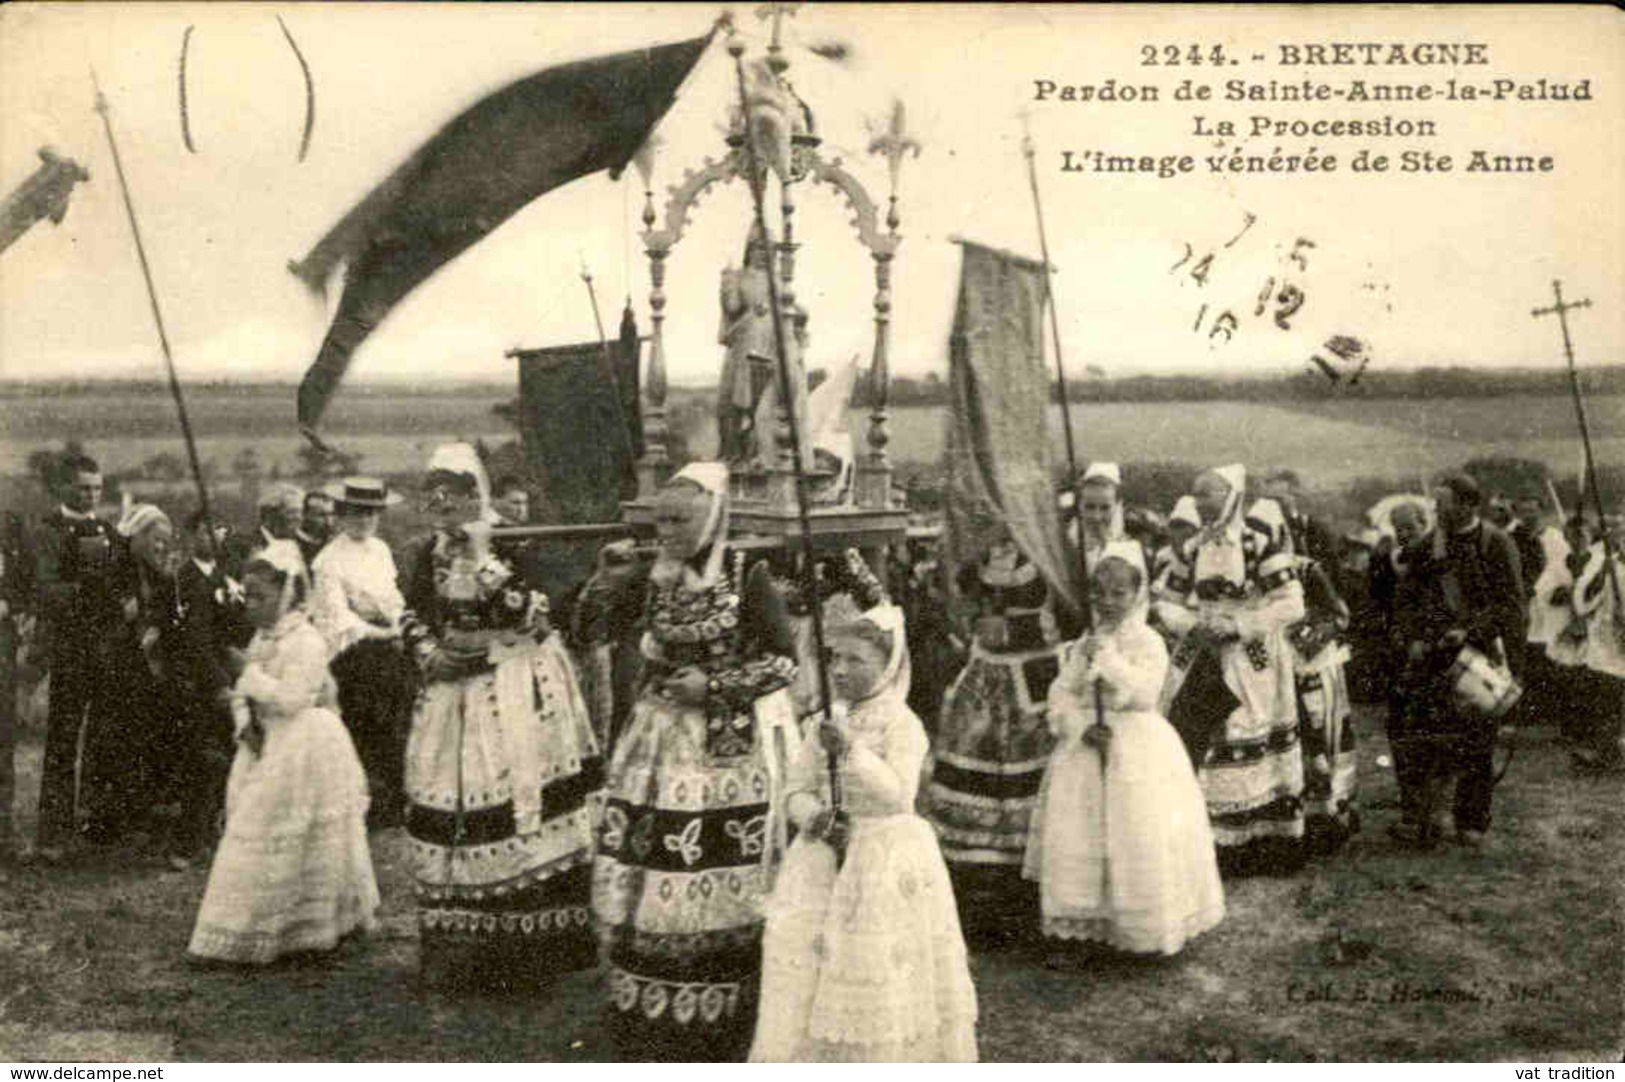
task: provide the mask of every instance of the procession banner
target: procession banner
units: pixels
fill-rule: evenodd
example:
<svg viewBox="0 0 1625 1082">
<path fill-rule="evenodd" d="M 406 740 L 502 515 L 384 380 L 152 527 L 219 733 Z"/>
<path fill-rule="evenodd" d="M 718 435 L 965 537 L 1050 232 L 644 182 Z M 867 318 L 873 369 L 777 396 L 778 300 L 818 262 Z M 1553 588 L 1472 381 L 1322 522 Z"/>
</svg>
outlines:
<svg viewBox="0 0 1625 1082">
<path fill-rule="evenodd" d="M 526 460 L 542 487 L 541 518 L 550 525 L 618 521 L 621 498 L 632 496 L 636 483 L 624 417 L 635 414 L 637 340 L 634 331 L 630 346 L 623 337 L 610 344 L 611 365 L 617 376 L 613 383 L 606 372 L 603 343 L 597 342 L 514 352 L 519 366 L 519 423 Z M 545 567 L 549 596 L 557 596 L 589 574 L 599 541 L 548 542 Z M 629 369 L 634 379 L 624 378 Z"/>
<path fill-rule="evenodd" d="M 1044 269 L 1038 262 L 960 240 L 962 264 L 959 294 L 950 341 L 950 410 L 947 418 L 948 510 L 948 551 L 955 567 L 977 559 L 1003 523 L 1024 554 L 1038 567 L 1057 596 L 1076 611 L 1078 601 L 1060 528 L 1048 418 L 1053 382 L 1044 364 L 1041 325 L 1045 292 Z"/>
<path fill-rule="evenodd" d="M 534 199 L 572 180 L 605 169 L 621 171 L 673 102 L 677 90 L 709 42 L 709 36 L 550 68 L 492 94 L 451 121 L 351 211 L 291 271 L 318 292 L 339 264 L 346 265 L 343 296 L 319 353 L 297 393 L 299 424 L 313 429 L 348 366 L 354 351 L 397 303 L 444 264 L 473 245 Z"/>
</svg>

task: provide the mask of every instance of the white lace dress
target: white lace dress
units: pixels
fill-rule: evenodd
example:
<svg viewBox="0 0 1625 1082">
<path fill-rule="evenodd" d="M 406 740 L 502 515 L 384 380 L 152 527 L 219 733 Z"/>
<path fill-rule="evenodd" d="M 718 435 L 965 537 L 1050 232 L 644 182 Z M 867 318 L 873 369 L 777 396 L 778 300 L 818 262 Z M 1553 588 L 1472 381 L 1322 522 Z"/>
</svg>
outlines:
<svg viewBox="0 0 1625 1082">
<path fill-rule="evenodd" d="M 898 696 L 885 694 L 851 707 L 851 749 L 842 772 L 845 804 L 852 820 L 845 863 L 837 871 L 832 849 L 802 835 L 789 849 L 769 903 L 763 950 L 762 997 L 750 1060 L 762 1062 L 975 1062 L 976 1000 L 952 890 L 937 840 L 929 824 L 912 812 L 927 741 L 922 725 Z M 790 772 L 790 817 L 804 824 L 824 806 L 826 760 L 817 737 L 807 739 Z"/>
<path fill-rule="evenodd" d="M 188 950 L 193 956 L 232 962 L 267 963 L 289 952 L 332 949 L 347 933 L 375 928 L 379 898 L 364 824 L 368 801 L 365 777 L 347 731 L 330 707 L 333 697 L 325 639 L 300 612 L 292 612 L 269 631 L 259 631 L 249 648 L 249 663 L 236 684 L 236 693 L 250 702 L 265 738 L 260 753 L 240 744 L 228 780 L 225 832 L 213 863 Z"/>
<path fill-rule="evenodd" d="M 1085 660 L 1089 635 L 1072 646 L 1050 691 L 1048 720 L 1058 740 L 1042 784 L 1023 874 L 1040 882 L 1043 931 L 1049 937 L 1103 942 L 1118 949 L 1140 953 L 1174 954 L 1191 938 L 1217 925 L 1224 916 L 1223 893 L 1203 794 L 1178 734 L 1155 708 L 1169 662 L 1162 638 L 1138 618 L 1100 636 L 1093 664 Z M 1104 686 L 1104 722 L 1112 730 L 1104 772 L 1099 752 L 1079 739 L 1096 722 L 1095 679 Z"/>
</svg>

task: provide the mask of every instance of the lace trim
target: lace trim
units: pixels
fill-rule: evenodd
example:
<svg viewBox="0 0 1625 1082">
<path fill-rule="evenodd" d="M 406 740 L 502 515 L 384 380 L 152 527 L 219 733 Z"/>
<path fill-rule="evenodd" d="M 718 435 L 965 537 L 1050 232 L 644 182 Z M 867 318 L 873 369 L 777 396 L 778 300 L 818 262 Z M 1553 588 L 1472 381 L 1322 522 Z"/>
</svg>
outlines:
<svg viewBox="0 0 1625 1082">
<path fill-rule="evenodd" d="M 592 862 L 591 849 L 582 849 L 559 859 L 528 870 L 518 876 L 502 882 L 472 885 L 454 884 L 431 884 L 419 881 L 414 891 L 420 905 L 426 905 L 438 901 L 458 899 L 484 900 L 490 898 L 498 898 L 534 885 L 572 869 Z"/>
<path fill-rule="evenodd" d="M 260 932 L 237 930 L 215 925 L 201 925 L 194 930 L 187 952 L 193 956 L 232 962 L 266 964 L 285 954 L 304 951 L 331 950 L 345 937 L 356 932 L 371 932 L 377 928 L 378 922 L 361 899 L 352 899 L 341 908 L 341 912 L 330 921 L 315 926 L 277 932 Z"/>
<path fill-rule="evenodd" d="M 419 913 L 419 925 L 423 930 L 465 934 L 518 934 L 528 935 L 589 929 L 592 922 L 590 910 L 585 906 L 569 906 L 520 914 L 507 913 L 497 914 L 458 909 L 424 908 Z"/>
<path fill-rule="evenodd" d="M 639 976 L 613 966 L 609 974 L 609 1003 L 621 1013 L 638 1013 L 651 1021 L 667 1016 L 681 1026 L 694 1022 L 715 1023 L 724 1018 L 731 1018 L 738 1013 L 744 993 L 744 982 L 696 983 L 669 982 Z"/>
<path fill-rule="evenodd" d="M 1045 916 L 1042 921 L 1043 935 L 1053 938 L 1104 942 L 1120 949 L 1142 952 L 1154 950 L 1170 953 L 1188 940 L 1216 926 L 1225 916 L 1224 906 L 1220 903 L 1196 910 L 1177 920 L 1169 921 L 1150 914 L 1100 909 L 1087 916 Z"/>
</svg>

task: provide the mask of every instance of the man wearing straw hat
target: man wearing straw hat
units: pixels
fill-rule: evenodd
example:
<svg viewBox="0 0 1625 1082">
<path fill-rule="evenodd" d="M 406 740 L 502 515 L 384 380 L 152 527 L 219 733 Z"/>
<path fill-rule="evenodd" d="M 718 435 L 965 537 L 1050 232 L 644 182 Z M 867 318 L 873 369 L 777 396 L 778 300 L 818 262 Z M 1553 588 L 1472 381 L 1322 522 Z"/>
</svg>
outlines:
<svg viewBox="0 0 1625 1082">
<path fill-rule="evenodd" d="M 405 733 L 415 689 L 412 667 L 401 648 L 401 619 L 405 610 L 394 559 L 388 545 L 376 535 L 382 511 L 402 500 L 379 479 L 351 476 L 325 490 L 333 499 L 338 530 L 315 559 L 313 621 L 327 639 L 332 655 L 331 670 L 338 686 L 340 715 L 351 734 L 368 777 L 372 799 L 367 821 L 374 827 L 396 826 L 401 820 Z"/>
</svg>

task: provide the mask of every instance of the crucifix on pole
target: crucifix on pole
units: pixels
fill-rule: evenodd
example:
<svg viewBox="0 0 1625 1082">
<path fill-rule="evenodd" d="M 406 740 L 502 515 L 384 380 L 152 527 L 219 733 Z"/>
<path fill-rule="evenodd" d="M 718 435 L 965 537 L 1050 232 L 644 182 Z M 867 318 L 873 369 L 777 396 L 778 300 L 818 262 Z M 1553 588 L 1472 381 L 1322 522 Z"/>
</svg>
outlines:
<svg viewBox="0 0 1625 1082">
<path fill-rule="evenodd" d="M 771 21 L 771 40 L 768 48 L 770 64 L 774 65 L 776 71 L 783 71 L 777 65 L 782 53 L 781 35 L 783 17 L 788 16 L 794 17 L 801 4 L 787 0 L 777 0 L 777 2 L 764 3 L 757 8 L 755 13 L 758 19 Z"/>
<path fill-rule="evenodd" d="M 1591 307 L 1590 299 L 1564 302 L 1560 281 L 1553 280 L 1555 302 L 1552 307 L 1533 309 L 1532 316 L 1537 318 L 1555 313 L 1561 326 L 1568 373 L 1583 449 L 1586 477 L 1582 479 L 1579 505 L 1583 508 L 1588 490 L 1595 509 L 1602 537 L 1606 570 L 1614 605 L 1615 626 L 1625 626 L 1625 605 L 1622 600 L 1607 519 L 1602 501 L 1583 397 L 1579 381 L 1567 316 L 1567 311 Z"/>
</svg>

